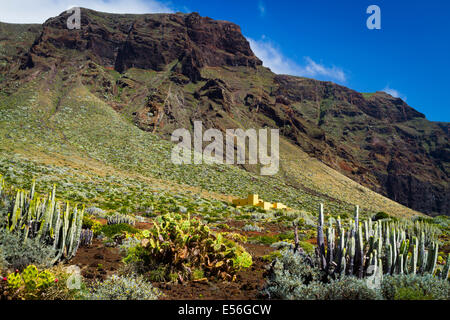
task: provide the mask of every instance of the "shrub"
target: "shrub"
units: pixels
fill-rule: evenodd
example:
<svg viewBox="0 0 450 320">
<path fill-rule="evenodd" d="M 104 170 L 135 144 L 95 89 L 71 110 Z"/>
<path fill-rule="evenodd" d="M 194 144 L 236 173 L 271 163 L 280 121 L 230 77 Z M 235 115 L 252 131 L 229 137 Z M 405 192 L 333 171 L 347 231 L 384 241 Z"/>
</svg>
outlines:
<svg viewBox="0 0 450 320">
<path fill-rule="evenodd" d="M 384 298 L 390 300 L 396 299 L 403 300 L 420 300 L 424 299 L 443 300 L 450 300 L 450 284 L 448 280 L 444 280 L 430 275 L 394 275 L 392 276 L 385 276 L 382 282 L 381 287 L 382 293 Z"/>
<path fill-rule="evenodd" d="M 263 230 L 262 228 L 256 225 L 248 224 L 244 226 L 242 230 L 244 231 L 257 232 L 262 232 Z"/>
<path fill-rule="evenodd" d="M 92 229 L 92 228 L 94 224 L 94 220 L 90 217 L 86 215 L 83 216 L 82 227 L 84 229 Z"/>
<path fill-rule="evenodd" d="M 425 294 L 420 288 L 416 287 L 411 288 L 409 287 L 405 287 L 403 288 L 398 288 L 398 289 L 395 294 L 394 299 L 395 300 L 431 300 L 433 299 L 432 295 L 428 294 Z"/>
<path fill-rule="evenodd" d="M 99 222 L 98 221 L 94 221 L 93 226 L 92 224 L 91 230 L 93 231 L 94 235 L 95 236 L 99 236 L 101 233 L 103 225 Z"/>
<path fill-rule="evenodd" d="M 53 273 L 47 270 L 39 271 L 35 265 L 30 265 L 21 272 L 10 273 L 7 277 L 7 285 L 10 296 L 14 299 L 40 299 L 44 296 L 46 291 L 58 281 L 53 274 Z"/>
<path fill-rule="evenodd" d="M 125 232 L 132 234 L 136 234 L 140 231 L 127 224 L 123 223 L 121 224 L 116 224 L 106 225 L 102 226 L 100 230 L 101 230 L 100 233 L 103 233 L 106 237 L 111 238 L 115 236 L 116 235 L 122 234 Z"/>
<path fill-rule="evenodd" d="M 377 290 L 369 288 L 365 280 L 354 278 L 356 277 L 344 277 L 336 280 L 332 280 L 328 283 L 318 282 L 314 282 L 307 286 L 302 287 L 299 291 L 299 299 L 312 300 L 377 300 L 382 298 Z"/>
<path fill-rule="evenodd" d="M 286 250 L 281 253 L 281 257 L 277 259 L 273 262 L 263 294 L 272 299 L 305 300 L 367 300 L 380 298 L 379 293 L 375 290 L 369 288 L 364 280 L 357 279 L 352 277 L 343 277 L 342 279 L 334 280 L 329 280 L 316 264 L 309 256 L 299 253 L 295 253 L 291 250 Z"/>
<path fill-rule="evenodd" d="M 17 269 L 21 270 L 32 263 L 42 267 L 46 267 L 50 266 L 50 260 L 54 257 L 55 253 L 52 248 L 43 244 L 38 239 L 28 239 L 24 240 L 19 234 L 12 233 L 5 229 L 0 229 L 0 259 L 3 260 L 4 268 Z"/>
<path fill-rule="evenodd" d="M 442 228 L 444 229 L 448 229 L 450 225 L 450 217 L 446 216 L 437 216 L 432 219 L 433 223 L 438 225 Z"/>
<path fill-rule="evenodd" d="M 82 298 L 82 293 L 86 292 L 86 286 L 82 280 L 82 278 L 79 268 L 77 272 L 77 270 L 73 268 L 75 266 L 64 267 L 62 264 L 57 266 L 50 269 L 50 270 L 58 281 L 55 281 L 54 285 L 53 285 L 46 289 L 43 295 L 41 295 L 41 299 L 46 300 L 70 300 Z M 69 287 L 68 283 L 72 284 Z"/>
<path fill-rule="evenodd" d="M 3 269 L 7 269 L 7 262 L 1 247 L 0 245 L 0 273 Z"/>
<path fill-rule="evenodd" d="M 113 214 L 115 215 L 111 215 L 107 217 L 107 223 L 108 225 L 119 224 L 126 224 L 134 226 L 136 221 L 135 220 L 133 217 L 126 215 L 118 213 Z"/>
<path fill-rule="evenodd" d="M 90 293 L 86 294 L 84 298 L 91 300 L 157 300 L 161 293 L 148 282 L 141 277 L 123 276 L 117 276 L 115 275 L 103 282 L 97 283 Z"/>
<path fill-rule="evenodd" d="M 5 197 L 12 200 L 7 202 L 14 205 L 8 209 L 9 214 L 5 224 L 3 220 L 2 227 L 12 232 L 20 234 L 25 238 L 33 238 L 38 240 L 44 245 L 50 245 L 55 249 L 56 253 L 50 260 L 54 263 L 62 259 L 69 260 L 75 255 L 78 248 L 77 244 L 82 226 L 82 219 L 84 215 L 84 209 L 79 209 L 77 203 L 73 206 L 67 201 L 62 202 L 56 199 L 56 185 L 53 186 L 53 190 L 48 194 L 44 196 L 39 196 L 35 191 L 35 181 L 33 181 L 31 189 L 29 192 L 22 189 L 9 188 L 8 192 L 2 194 L 2 198 Z M 3 188 L 3 181 L 0 174 L 0 184 Z"/>
<path fill-rule="evenodd" d="M 436 216 L 432 218 L 430 217 L 426 217 L 418 216 L 414 218 L 414 221 L 425 222 L 423 223 L 433 224 L 438 226 L 442 229 L 448 229 L 450 224 L 450 217 L 446 216 Z"/>
<path fill-rule="evenodd" d="M 128 254 L 124 261 L 136 265 L 136 269 L 142 272 L 159 269 L 161 266 L 165 266 L 165 280 L 170 281 L 176 274 L 178 279 L 193 279 L 192 271 L 196 269 L 203 270 L 206 276 L 215 276 L 229 280 L 235 279 L 234 275 L 236 271 L 247 268 L 252 264 L 252 258 L 244 249 L 233 240 L 233 234 L 225 233 L 214 233 L 197 219 L 184 219 L 178 214 L 170 214 L 158 217 L 153 228 L 142 232 L 141 243 L 128 249 Z"/>
<path fill-rule="evenodd" d="M 94 234 L 92 230 L 88 229 L 82 229 L 80 234 L 79 245 L 81 247 L 88 247 L 92 244 L 93 236 Z"/>
<path fill-rule="evenodd" d="M 86 214 L 97 216 L 97 217 L 102 218 L 106 217 L 106 212 L 103 210 L 99 208 L 95 207 L 90 207 L 86 209 Z"/>
<path fill-rule="evenodd" d="M 276 248 L 277 250 L 288 249 L 293 250 L 295 246 L 294 245 L 293 243 L 286 241 L 277 241 L 279 242 L 272 243 L 271 246 L 272 248 Z"/>
<path fill-rule="evenodd" d="M 322 273 L 308 257 L 299 253 L 295 253 L 291 250 L 284 250 L 281 254 L 281 258 L 277 258 L 272 264 L 265 287 L 262 292 L 271 299 L 293 300 L 302 299 L 304 292 L 303 293 L 304 288 L 312 283 L 319 282 L 323 276 Z"/>
<path fill-rule="evenodd" d="M 276 251 L 273 251 L 268 254 L 263 256 L 262 259 L 267 262 L 271 262 L 275 260 L 277 258 L 281 258 L 281 254 L 279 250 L 274 250 Z"/>
<path fill-rule="evenodd" d="M 216 228 L 228 230 L 232 229 L 231 228 L 228 224 L 222 223 L 217 225 L 216 224 Z"/>
<path fill-rule="evenodd" d="M 388 214 L 384 212 L 381 211 L 377 213 L 372 219 L 374 221 L 382 220 L 383 219 L 388 219 L 392 217 Z"/>
<path fill-rule="evenodd" d="M 304 250 L 306 254 L 312 255 L 314 253 L 315 249 L 314 245 L 308 242 L 304 241 L 299 241 L 299 246 Z"/>
<path fill-rule="evenodd" d="M 205 278 L 205 276 L 203 270 L 199 269 L 194 269 L 192 273 L 192 276 L 193 280 L 199 280 Z"/>
<path fill-rule="evenodd" d="M 151 270 L 148 274 L 148 276 L 151 281 L 158 282 L 164 282 L 166 279 L 166 275 L 167 271 L 166 267 L 161 265 L 157 269 L 153 270 Z"/>
</svg>

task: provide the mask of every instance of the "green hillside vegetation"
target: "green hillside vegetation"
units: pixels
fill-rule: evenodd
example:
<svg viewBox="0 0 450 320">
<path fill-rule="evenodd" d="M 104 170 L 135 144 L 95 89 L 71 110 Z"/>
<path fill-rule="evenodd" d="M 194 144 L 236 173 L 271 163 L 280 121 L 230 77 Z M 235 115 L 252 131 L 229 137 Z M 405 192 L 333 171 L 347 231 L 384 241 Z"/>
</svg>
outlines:
<svg viewBox="0 0 450 320">
<path fill-rule="evenodd" d="M 359 202 L 365 213 L 373 213 L 381 210 L 400 216 L 419 214 L 363 187 L 308 156 L 286 142 L 282 143 L 280 174 L 272 177 L 263 177 L 234 166 L 218 165 L 201 165 L 176 166 L 170 162 L 170 155 L 173 145 L 156 134 L 143 131 L 136 127 L 126 114 L 118 113 L 89 90 L 89 86 L 83 85 L 78 77 L 73 79 L 73 85 L 69 86 L 62 81 L 63 75 L 49 71 L 23 86 L 14 94 L 1 96 L 0 109 L 1 163 L 0 169 L 12 183 L 29 182 L 34 175 L 43 180 L 43 187 L 50 187 L 53 183 L 70 178 L 70 185 L 77 182 L 77 196 L 68 191 L 67 197 L 90 202 L 95 206 L 104 203 L 113 195 L 101 193 L 95 189 L 109 189 L 107 185 L 119 183 L 121 188 L 140 191 L 124 203 L 119 202 L 113 206 L 132 206 L 129 211 L 136 210 L 139 203 L 145 200 L 145 191 L 155 187 L 147 179 L 156 179 L 186 186 L 177 189 L 182 190 L 187 188 L 194 192 L 208 191 L 227 196 L 241 197 L 251 193 L 259 193 L 266 201 L 282 202 L 293 208 L 313 212 L 317 203 L 324 202 L 330 213 L 336 214 L 342 211 L 346 211 Z M 157 73 L 130 70 L 124 77 L 139 80 L 145 75 L 145 81 L 157 81 L 168 76 L 166 72 Z M 118 75 L 104 69 L 103 76 L 112 79 Z M 53 173 L 44 176 L 41 172 L 51 164 Z M 65 196 L 66 189 L 63 183 L 60 190 Z M 19 155 L 23 160 L 13 162 Z M 104 180 L 110 180 L 105 187 Z M 131 179 L 133 183 L 124 182 Z"/>
</svg>

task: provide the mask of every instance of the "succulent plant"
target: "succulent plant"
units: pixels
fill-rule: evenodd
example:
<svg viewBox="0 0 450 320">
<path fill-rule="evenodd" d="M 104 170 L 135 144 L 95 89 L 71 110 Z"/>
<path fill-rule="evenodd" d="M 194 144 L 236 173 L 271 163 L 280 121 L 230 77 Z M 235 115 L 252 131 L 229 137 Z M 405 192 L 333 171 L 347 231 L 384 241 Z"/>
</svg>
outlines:
<svg viewBox="0 0 450 320">
<path fill-rule="evenodd" d="M 75 255 L 80 243 L 80 237 L 82 229 L 82 221 L 85 209 L 79 210 L 77 204 L 73 207 L 67 202 L 62 203 L 56 200 L 56 185 L 53 186 L 53 190 L 46 196 L 39 196 L 35 191 L 36 184 L 33 179 L 31 191 L 26 191 L 21 189 L 15 190 L 11 188 L 8 193 L 5 187 L 4 180 L 0 174 L 0 196 L 3 198 L 9 198 L 11 203 L 8 213 L 5 227 L 11 232 L 22 234 L 24 239 L 31 238 L 36 239 L 47 245 L 51 245 L 56 252 L 56 254 L 51 263 L 55 263 L 61 259 L 70 259 Z M 15 194 L 15 197 L 10 195 Z"/>
<path fill-rule="evenodd" d="M 107 223 L 108 225 L 117 224 L 127 224 L 132 225 L 134 226 L 136 220 L 132 217 L 130 216 L 117 213 L 114 213 L 116 214 L 107 217 Z"/>
<path fill-rule="evenodd" d="M 79 240 L 81 248 L 82 247 L 87 247 L 91 245 L 92 243 L 94 233 L 93 232 L 91 229 L 82 229 L 80 236 L 80 240 Z"/>
<path fill-rule="evenodd" d="M 374 222 L 370 220 L 359 222 L 359 208 L 356 207 L 354 220 L 350 221 L 349 228 L 346 233 L 338 216 L 336 228 L 331 217 L 326 228 L 324 221 L 323 204 L 319 208 L 319 213 L 317 225 L 317 240 L 318 246 L 316 252 L 322 270 L 335 277 L 346 275 L 354 275 L 359 278 L 379 276 L 383 274 L 434 274 L 436 270 L 439 245 L 437 241 L 437 233 L 435 229 L 427 224 L 422 222 L 379 220 Z M 327 246 L 325 246 L 324 235 L 326 233 Z M 448 264 L 443 271 L 448 273 Z"/>
<path fill-rule="evenodd" d="M 216 276 L 225 280 L 235 280 L 235 271 L 249 267 L 252 263 L 252 258 L 235 240 L 234 234 L 224 233 L 214 233 L 204 224 L 197 219 L 191 219 L 189 215 L 185 220 L 180 214 L 168 214 L 159 217 L 151 230 L 145 230 L 140 238 L 141 242 L 137 247 L 129 249 L 129 253 L 125 261 L 130 263 L 137 262 L 144 263 L 147 269 L 156 269 L 161 265 L 169 266 L 165 269 L 167 281 L 171 274 L 178 274 L 179 281 L 192 278 L 192 270 L 196 268 L 203 270 L 207 276 Z"/>
</svg>

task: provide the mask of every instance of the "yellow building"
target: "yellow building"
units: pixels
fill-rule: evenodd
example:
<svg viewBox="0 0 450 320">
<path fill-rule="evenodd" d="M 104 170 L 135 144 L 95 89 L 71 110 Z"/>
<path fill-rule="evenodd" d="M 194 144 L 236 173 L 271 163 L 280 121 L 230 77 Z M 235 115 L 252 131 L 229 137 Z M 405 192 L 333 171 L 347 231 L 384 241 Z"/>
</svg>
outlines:
<svg viewBox="0 0 450 320">
<path fill-rule="evenodd" d="M 262 200 L 260 200 L 258 195 L 256 194 L 249 194 L 247 198 L 241 199 L 236 199 L 232 200 L 232 203 L 238 207 L 247 205 L 256 206 L 263 208 L 265 210 L 276 209 L 280 209 L 285 210 L 289 209 L 287 206 L 281 203 L 274 203 L 266 202 Z"/>
<path fill-rule="evenodd" d="M 282 210 L 287 209 L 289 208 L 285 205 L 281 203 L 273 203 L 273 209 L 280 209 Z"/>
<path fill-rule="evenodd" d="M 256 205 L 259 207 L 263 208 L 264 210 L 268 210 L 272 209 L 273 206 L 272 203 L 261 201 Z"/>
</svg>

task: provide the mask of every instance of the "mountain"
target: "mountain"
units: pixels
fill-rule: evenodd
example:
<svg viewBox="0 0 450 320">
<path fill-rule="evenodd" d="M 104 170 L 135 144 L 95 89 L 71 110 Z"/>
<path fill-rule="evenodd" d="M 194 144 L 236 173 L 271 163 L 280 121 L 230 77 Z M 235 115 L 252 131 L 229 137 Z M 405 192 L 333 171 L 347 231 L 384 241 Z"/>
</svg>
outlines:
<svg viewBox="0 0 450 320">
<path fill-rule="evenodd" d="M 370 212 L 382 210 L 398 215 L 414 215 L 418 211 L 429 214 L 449 214 L 449 124 L 431 122 L 400 99 L 382 92 L 360 93 L 333 83 L 304 78 L 274 74 L 255 56 L 238 26 L 229 22 L 217 21 L 192 13 L 131 15 L 102 13 L 86 9 L 81 9 L 81 30 L 68 30 L 65 24 L 70 14 L 64 13 L 48 20 L 42 25 L 18 25 L 0 24 L 0 66 L 2 73 L 0 80 L 0 128 L 1 146 L 5 155 L 18 154 L 27 159 L 21 161 L 63 163 L 79 172 L 117 170 L 136 179 L 157 178 L 180 185 L 187 185 L 227 195 L 244 195 L 251 190 L 258 192 L 270 201 L 281 200 L 294 208 L 311 209 L 319 201 L 326 201 L 332 211 L 338 212 L 357 203 Z M 256 174 L 257 166 L 228 167 L 220 166 L 177 168 L 168 161 L 171 144 L 165 141 L 176 128 L 192 128 L 194 120 L 202 120 L 205 128 L 249 128 L 278 127 L 282 135 L 280 173 L 273 177 L 261 177 Z M 4 161 L 6 170 L 11 163 L 9 159 Z"/>
</svg>

